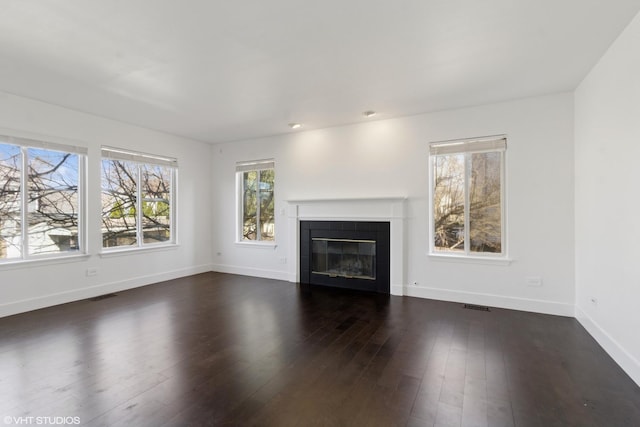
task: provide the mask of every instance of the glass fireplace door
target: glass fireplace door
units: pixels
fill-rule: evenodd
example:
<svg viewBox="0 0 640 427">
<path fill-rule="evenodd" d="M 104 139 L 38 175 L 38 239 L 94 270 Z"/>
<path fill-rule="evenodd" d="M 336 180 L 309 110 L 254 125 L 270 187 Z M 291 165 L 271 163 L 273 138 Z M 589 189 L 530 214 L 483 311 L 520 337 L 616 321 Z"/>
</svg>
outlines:
<svg viewBox="0 0 640 427">
<path fill-rule="evenodd" d="M 332 277 L 339 277 L 363 279 L 376 280 L 376 240 L 370 240 L 333 239 L 327 238 L 312 238 L 312 248 L 311 273 L 325 275 Z"/>
</svg>

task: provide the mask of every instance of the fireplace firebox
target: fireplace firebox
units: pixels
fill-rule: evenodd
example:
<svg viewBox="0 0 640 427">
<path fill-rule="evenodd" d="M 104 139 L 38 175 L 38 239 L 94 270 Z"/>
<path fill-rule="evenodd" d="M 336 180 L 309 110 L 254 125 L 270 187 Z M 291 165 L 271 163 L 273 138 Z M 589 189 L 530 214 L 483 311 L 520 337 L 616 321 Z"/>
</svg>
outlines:
<svg viewBox="0 0 640 427">
<path fill-rule="evenodd" d="M 300 221 L 300 277 L 301 283 L 352 289 L 389 294 L 390 290 L 390 222 L 344 221 Z"/>
</svg>

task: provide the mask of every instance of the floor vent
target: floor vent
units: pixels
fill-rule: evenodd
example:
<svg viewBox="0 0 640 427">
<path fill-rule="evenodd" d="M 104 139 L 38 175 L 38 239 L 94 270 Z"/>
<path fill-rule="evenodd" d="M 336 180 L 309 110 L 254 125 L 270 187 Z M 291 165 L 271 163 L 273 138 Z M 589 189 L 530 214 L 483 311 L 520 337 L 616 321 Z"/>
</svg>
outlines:
<svg viewBox="0 0 640 427">
<path fill-rule="evenodd" d="M 98 301 L 114 297 L 118 296 L 116 295 L 118 294 L 110 293 L 112 294 L 107 294 L 98 296 L 91 298 L 87 299 L 90 301 Z"/>
<path fill-rule="evenodd" d="M 464 307 L 462 308 L 476 310 L 481 311 L 485 311 L 490 312 L 490 311 L 489 307 L 471 304 L 464 304 Z"/>
</svg>

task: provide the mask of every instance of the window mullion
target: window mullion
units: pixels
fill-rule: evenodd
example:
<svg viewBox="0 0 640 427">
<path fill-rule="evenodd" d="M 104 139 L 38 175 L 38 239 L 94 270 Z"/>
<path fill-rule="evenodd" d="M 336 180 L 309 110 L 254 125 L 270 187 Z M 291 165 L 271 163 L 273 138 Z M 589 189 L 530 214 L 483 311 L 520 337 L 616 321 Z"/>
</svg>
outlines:
<svg viewBox="0 0 640 427">
<path fill-rule="evenodd" d="M 141 183 L 142 169 L 140 164 L 136 164 L 137 168 L 136 197 L 136 226 L 137 242 L 137 246 L 139 247 L 143 246 L 143 234 L 142 219 L 143 215 L 142 208 L 142 196 Z"/>
<path fill-rule="evenodd" d="M 78 205 L 76 209 L 76 215 L 77 217 L 76 222 L 77 226 L 76 243 L 77 250 L 81 253 L 83 253 L 85 248 L 82 242 L 84 221 L 83 206 L 84 202 L 84 197 L 82 196 L 84 175 L 83 162 L 83 158 L 80 156 L 78 156 L 78 162 L 77 169 L 78 175 L 77 190 L 77 197 Z"/>
<path fill-rule="evenodd" d="M 261 215 L 260 216 L 261 210 L 261 201 L 260 194 L 262 171 L 258 169 L 257 173 L 256 192 L 256 241 L 262 241 L 261 232 L 261 225 L 260 221 Z"/>
<path fill-rule="evenodd" d="M 435 208 L 435 194 L 436 190 L 435 185 L 436 180 L 435 178 L 437 173 L 436 166 L 436 156 L 430 156 L 429 161 L 429 167 L 430 167 L 428 179 L 429 179 L 429 203 L 430 207 L 429 218 L 429 228 L 430 232 L 429 241 L 429 252 L 432 253 L 435 251 L 435 241 L 436 237 L 435 222 Z"/>
<path fill-rule="evenodd" d="M 503 254 L 507 254 L 506 239 L 506 224 L 507 220 L 506 213 L 506 189 L 505 185 L 506 181 L 505 176 L 506 172 L 505 167 L 505 160 L 506 152 L 502 151 L 500 154 L 500 204 L 501 212 L 500 210 L 501 220 L 501 251 Z"/>
<path fill-rule="evenodd" d="M 87 219 L 86 217 L 87 213 L 87 208 L 86 185 L 87 163 L 86 156 L 79 156 L 78 161 L 79 177 L 77 190 L 79 203 L 77 215 L 78 215 L 77 224 L 78 229 L 77 240 L 77 244 L 78 248 L 81 253 L 87 253 L 88 250 L 86 237 L 87 235 L 86 231 Z"/>
<path fill-rule="evenodd" d="M 20 195 L 21 211 L 20 215 L 21 227 L 21 243 L 22 247 L 21 250 L 23 259 L 27 259 L 29 256 L 29 241 L 28 212 L 28 148 L 22 146 L 21 149 Z"/>
<path fill-rule="evenodd" d="M 175 190 L 177 187 L 177 172 L 175 168 L 172 168 L 171 172 L 169 198 L 169 210 L 170 219 L 169 223 L 170 231 L 170 241 L 173 243 L 177 243 L 176 226 L 177 221 L 176 216 L 176 203 Z"/>
<path fill-rule="evenodd" d="M 245 198 L 246 190 L 246 182 L 244 172 L 242 173 L 237 173 L 236 175 L 238 183 L 237 186 L 239 190 L 238 193 L 238 200 L 240 200 L 239 206 L 238 225 L 239 223 L 238 229 L 236 232 L 238 237 L 238 241 L 244 240 L 244 221 L 246 209 L 246 202 Z"/>
<path fill-rule="evenodd" d="M 467 256 L 470 252 L 470 186 L 471 154 L 465 152 L 464 157 L 465 161 L 464 174 L 464 179 L 465 183 L 464 188 L 464 251 Z"/>
</svg>

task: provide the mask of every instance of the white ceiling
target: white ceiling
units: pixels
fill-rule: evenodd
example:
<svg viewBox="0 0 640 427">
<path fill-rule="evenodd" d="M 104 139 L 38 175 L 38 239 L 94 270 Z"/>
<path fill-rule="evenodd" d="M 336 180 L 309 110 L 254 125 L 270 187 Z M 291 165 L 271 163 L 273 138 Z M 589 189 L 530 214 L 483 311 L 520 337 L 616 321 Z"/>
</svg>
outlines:
<svg viewBox="0 0 640 427">
<path fill-rule="evenodd" d="M 214 143 L 292 132 L 286 124 L 300 121 L 308 130 L 364 121 L 364 110 L 376 110 L 380 119 L 486 103 L 574 89 L 640 9 L 640 0 L 314 0 L 50 0 L 42 1 L 2 0 L 0 16 L 0 90 L 154 129 Z"/>
</svg>

